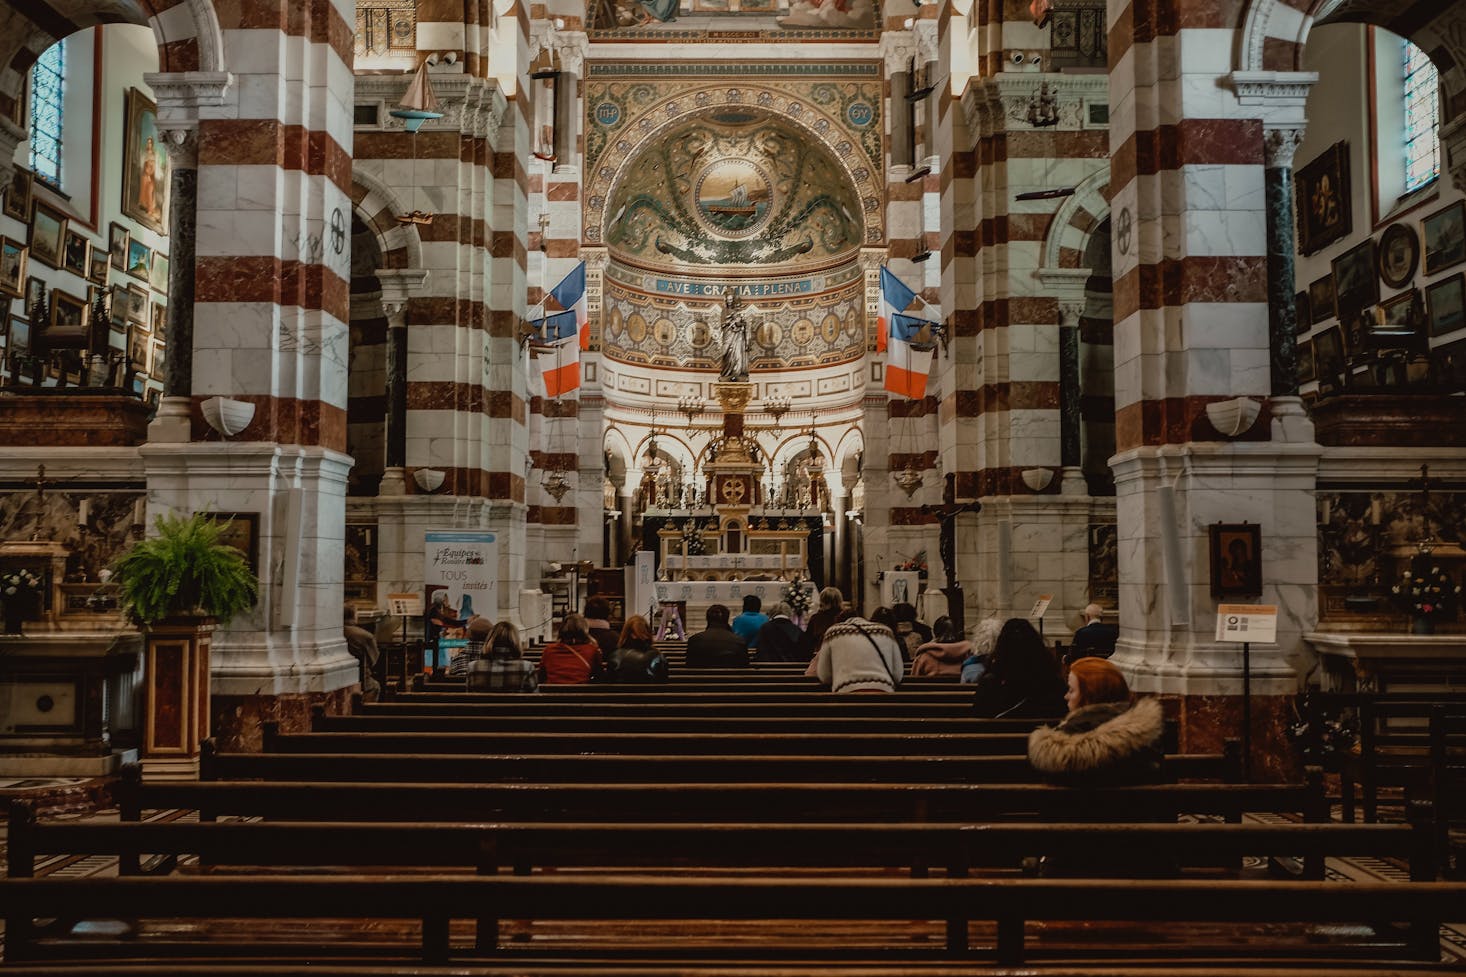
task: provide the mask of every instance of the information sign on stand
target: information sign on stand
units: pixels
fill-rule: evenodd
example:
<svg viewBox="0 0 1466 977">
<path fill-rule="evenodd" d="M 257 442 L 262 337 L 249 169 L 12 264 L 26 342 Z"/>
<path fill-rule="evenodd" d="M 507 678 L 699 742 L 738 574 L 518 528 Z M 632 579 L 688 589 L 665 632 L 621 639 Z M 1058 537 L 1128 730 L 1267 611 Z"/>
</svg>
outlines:
<svg viewBox="0 0 1466 977">
<path fill-rule="evenodd" d="M 1040 594 L 1031 611 L 1030 618 L 1038 622 L 1038 629 L 1041 636 L 1043 633 L 1043 619 L 1051 603 L 1053 596 L 1052 594 Z"/>
<path fill-rule="evenodd" d="M 1276 643 L 1277 621 L 1277 609 L 1274 605 L 1218 604 L 1215 632 L 1215 640 L 1219 642 L 1241 643 L 1242 647 L 1243 712 L 1242 729 L 1242 741 L 1244 776 L 1248 782 L 1251 778 L 1251 692 L 1250 645 L 1255 642 L 1269 644 Z"/>
</svg>

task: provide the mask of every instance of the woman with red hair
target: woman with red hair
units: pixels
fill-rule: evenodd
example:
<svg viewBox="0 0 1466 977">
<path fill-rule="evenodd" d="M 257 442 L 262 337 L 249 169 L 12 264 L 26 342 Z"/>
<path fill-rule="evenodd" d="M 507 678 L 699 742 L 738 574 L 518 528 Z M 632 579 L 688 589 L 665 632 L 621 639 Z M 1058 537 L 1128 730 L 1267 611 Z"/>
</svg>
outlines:
<svg viewBox="0 0 1466 977">
<path fill-rule="evenodd" d="M 1029 759 L 1035 770 L 1053 780 L 1071 784 L 1106 785 L 1147 782 L 1157 779 L 1162 752 L 1163 718 L 1159 700 L 1146 697 L 1133 702 L 1122 672 L 1107 660 L 1090 657 L 1077 660 L 1071 665 L 1065 702 L 1071 710 L 1057 727 L 1041 727 L 1029 736 Z"/>
</svg>

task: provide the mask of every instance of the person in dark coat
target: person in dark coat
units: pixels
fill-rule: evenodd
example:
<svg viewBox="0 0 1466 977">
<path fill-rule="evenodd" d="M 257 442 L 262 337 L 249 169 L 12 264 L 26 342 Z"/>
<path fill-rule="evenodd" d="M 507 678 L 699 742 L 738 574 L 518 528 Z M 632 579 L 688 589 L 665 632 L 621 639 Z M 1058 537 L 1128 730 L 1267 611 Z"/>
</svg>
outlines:
<svg viewBox="0 0 1466 977">
<path fill-rule="evenodd" d="M 720 604 L 713 604 L 706 610 L 707 629 L 691 636 L 688 640 L 685 664 L 687 668 L 734 667 L 747 667 L 749 663 L 748 649 L 745 641 L 729 628 L 729 608 Z"/>
<path fill-rule="evenodd" d="M 759 662 L 789 662 L 802 661 L 799 648 L 803 634 L 792 620 L 792 608 L 785 602 L 781 601 L 773 605 L 770 620 L 760 628 L 757 638 L 755 660 Z"/>
<path fill-rule="evenodd" d="M 633 615 L 627 619 L 619 636 L 616 650 L 611 657 L 608 672 L 609 682 L 628 684 L 647 684 L 667 681 L 669 669 L 666 659 L 654 646 L 654 636 L 647 619 L 640 615 Z"/>
<path fill-rule="evenodd" d="M 1152 697 L 1131 701 L 1130 690 L 1120 670 L 1102 658 L 1086 657 L 1071 665 L 1065 701 L 1070 710 L 1058 726 L 1035 729 L 1029 739 L 1029 759 L 1035 770 L 1058 783 L 1086 786 L 1112 786 L 1156 781 L 1161 763 L 1164 725 L 1160 701 Z"/>
<path fill-rule="evenodd" d="M 619 634 L 609 625 L 610 603 L 603 597 L 591 597 L 586 601 L 584 614 L 589 635 L 600 647 L 603 658 L 609 662 L 613 653 L 618 646 Z"/>
<path fill-rule="evenodd" d="M 1071 663 L 1078 659 L 1090 656 L 1108 658 L 1114 653 L 1118 634 L 1118 626 L 1102 622 L 1103 609 L 1099 604 L 1091 603 L 1084 610 L 1085 624 L 1074 632 L 1073 639 L 1065 661 Z"/>
<path fill-rule="evenodd" d="M 1059 718 L 1067 712 L 1064 699 L 1065 685 L 1058 660 L 1037 631 L 1027 620 L 1012 617 L 1003 625 L 990 658 L 988 669 L 978 681 L 974 697 L 974 710 L 981 718 Z"/>
<path fill-rule="evenodd" d="M 818 608 L 808 621 L 804 635 L 800 645 L 800 660 L 812 660 L 822 643 L 825 631 L 838 620 L 843 610 L 844 602 L 843 594 L 836 587 L 826 587 L 818 593 Z"/>
</svg>

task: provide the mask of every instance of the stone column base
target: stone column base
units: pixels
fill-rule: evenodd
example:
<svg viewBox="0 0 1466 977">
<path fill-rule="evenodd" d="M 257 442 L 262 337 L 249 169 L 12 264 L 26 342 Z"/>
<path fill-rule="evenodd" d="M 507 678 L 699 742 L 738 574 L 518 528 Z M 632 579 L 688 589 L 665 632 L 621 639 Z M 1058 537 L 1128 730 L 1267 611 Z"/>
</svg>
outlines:
<svg viewBox="0 0 1466 977">
<path fill-rule="evenodd" d="M 360 691 L 359 683 L 327 692 L 290 693 L 275 695 L 213 695 L 211 701 L 213 735 L 221 752 L 260 752 L 262 748 L 262 722 L 276 720 L 282 733 L 309 732 L 312 707 L 323 705 L 328 715 L 343 715 L 350 711 L 352 696 Z"/>
<path fill-rule="evenodd" d="M 1167 718 L 1178 721 L 1179 749 L 1181 753 L 1221 753 L 1228 740 L 1242 740 L 1243 701 L 1241 695 L 1161 695 Z M 1253 695 L 1252 700 L 1252 781 L 1266 783 L 1294 782 L 1302 779 L 1302 769 L 1287 731 L 1294 719 L 1292 695 Z"/>
</svg>

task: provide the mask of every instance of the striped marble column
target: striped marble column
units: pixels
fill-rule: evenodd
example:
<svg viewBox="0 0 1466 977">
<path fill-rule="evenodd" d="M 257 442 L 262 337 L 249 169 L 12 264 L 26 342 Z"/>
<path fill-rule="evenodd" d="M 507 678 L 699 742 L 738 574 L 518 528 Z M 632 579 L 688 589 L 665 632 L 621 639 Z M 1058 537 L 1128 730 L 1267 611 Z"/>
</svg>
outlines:
<svg viewBox="0 0 1466 977">
<path fill-rule="evenodd" d="M 1208 554 L 1209 525 L 1248 522 L 1262 527 L 1263 602 L 1279 606 L 1278 645 L 1252 649 L 1252 668 L 1262 772 L 1276 775 L 1286 755 L 1276 740 L 1286 702 L 1305 666 L 1300 637 L 1316 620 L 1317 563 L 1312 492 L 1319 451 L 1305 425 L 1271 410 L 1264 135 L 1263 113 L 1242 102 L 1230 78 L 1237 36 L 1223 10 L 1169 2 L 1159 11 L 1123 0 L 1109 4 L 1116 426 L 1121 642 L 1114 660 L 1133 676 L 1135 688 L 1180 695 L 1183 749 L 1207 748 L 1240 731 L 1241 647 L 1212 640 L 1217 601 L 1212 595 Z M 1255 423 L 1238 432 L 1213 416 L 1245 399 L 1261 407 Z"/>
</svg>

